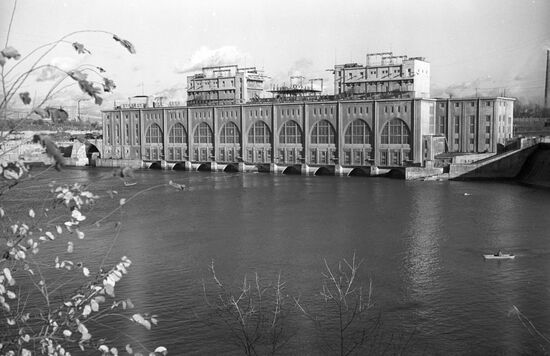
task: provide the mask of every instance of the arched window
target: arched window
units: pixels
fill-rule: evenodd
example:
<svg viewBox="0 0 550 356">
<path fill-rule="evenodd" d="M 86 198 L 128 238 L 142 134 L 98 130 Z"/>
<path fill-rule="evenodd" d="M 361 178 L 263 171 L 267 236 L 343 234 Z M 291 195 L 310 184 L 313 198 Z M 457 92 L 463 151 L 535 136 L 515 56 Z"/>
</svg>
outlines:
<svg viewBox="0 0 550 356">
<path fill-rule="evenodd" d="M 261 121 L 256 121 L 253 126 L 249 129 L 248 134 L 248 143 L 255 144 L 267 144 L 271 143 L 271 133 L 269 128 L 265 122 Z"/>
<path fill-rule="evenodd" d="M 148 143 L 163 143 L 162 132 L 161 128 L 156 124 L 152 124 L 148 129 L 146 133 L 145 142 Z"/>
<path fill-rule="evenodd" d="M 187 143 L 187 137 L 184 126 L 180 123 L 176 123 L 171 129 L 169 135 L 169 143 L 181 144 L 186 143 Z"/>
<path fill-rule="evenodd" d="M 326 120 L 322 120 L 315 124 L 312 130 L 311 137 L 311 144 L 335 144 L 335 131 L 331 124 Z"/>
<path fill-rule="evenodd" d="M 280 144 L 302 144 L 302 133 L 300 128 L 298 124 L 294 121 L 287 121 L 282 127 L 280 131 L 279 140 Z"/>
<path fill-rule="evenodd" d="M 388 123 L 386 124 L 382 132 L 381 139 L 381 144 L 409 144 L 410 138 L 409 140 L 410 132 L 405 122 L 400 119 L 393 119 Z"/>
<path fill-rule="evenodd" d="M 364 120 L 359 119 L 352 122 L 348 127 L 345 134 L 345 144 L 370 144 L 371 131 L 368 125 Z"/>
<path fill-rule="evenodd" d="M 211 129 L 209 125 L 208 124 L 203 122 L 195 129 L 194 136 L 194 142 L 197 143 L 212 143 L 213 141 L 213 134 Z"/>
<path fill-rule="evenodd" d="M 228 122 L 221 128 L 220 141 L 221 144 L 229 144 L 240 143 L 240 133 L 238 127 L 232 122 Z"/>
</svg>

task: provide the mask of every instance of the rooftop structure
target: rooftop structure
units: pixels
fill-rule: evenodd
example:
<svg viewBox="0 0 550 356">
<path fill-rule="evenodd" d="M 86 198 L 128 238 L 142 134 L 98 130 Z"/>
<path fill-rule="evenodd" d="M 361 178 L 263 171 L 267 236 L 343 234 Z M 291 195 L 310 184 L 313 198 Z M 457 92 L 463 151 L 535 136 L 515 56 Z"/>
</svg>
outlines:
<svg viewBox="0 0 550 356">
<path fill-rule="evenodd" d="M 263 90 L 263 75 L 254 67 L 240 68 L 236 65 L 228 65 L 224 66 L 203 67 L 201 73 L 196 74 L 187 77 L 187 92 L 188 96 L 187 101 L 187 106 L 206 105 L 217 105 L 246 103 L 253 98 L 257 98 L 261 97 Z"/>
<path fill-rule="evenodd" d="M 334 70 L 334 94 L 343 98 L 347 97 L 373 99 L 396 98 L 430 98 L 430 64 L 422 57 L 394 56 L 392 52 L 382 52 L 380 53 L 370 53 L 366 55 L 366 64 L 351 63 L 335 65 Z"/>
</svg>

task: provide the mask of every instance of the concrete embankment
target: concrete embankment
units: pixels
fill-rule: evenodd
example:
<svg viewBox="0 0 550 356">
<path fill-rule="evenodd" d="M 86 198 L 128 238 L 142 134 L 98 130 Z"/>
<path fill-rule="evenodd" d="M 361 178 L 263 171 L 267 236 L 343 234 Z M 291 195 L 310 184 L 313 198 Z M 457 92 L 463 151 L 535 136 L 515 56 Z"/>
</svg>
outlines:
<svg viewBox="0 0 550 356">
<path fill-rule="evenodd" d="M 550 188 L 550 144 L 546 143 L 540 143 L 534 153 L 528 157 L 520 172 L 517 177 L 517 180 L 523 183 Z"/>
</svg>

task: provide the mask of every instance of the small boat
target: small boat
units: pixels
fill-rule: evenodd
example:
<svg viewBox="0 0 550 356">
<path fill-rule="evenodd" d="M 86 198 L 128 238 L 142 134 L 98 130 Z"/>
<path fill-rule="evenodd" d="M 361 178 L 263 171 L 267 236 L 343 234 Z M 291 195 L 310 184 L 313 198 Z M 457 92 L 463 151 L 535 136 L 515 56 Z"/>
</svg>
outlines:
<svg viewBox="0 0 550 356">
<path fill-rule="evenodd" d="M 499 260 L 506 259 L 514 259 L 516 255 L 512 254 L 507 254 L 503 253 L 501 254 L 485 254 L 482 256 L 486 259 L 495 259 Z"/>
<path fill-rule="evenodd" d="M 125 180 L 124 185 L 127 186 L 132 186 L 137 184 L 137 182 L 126 182 Z"/>
</svg>

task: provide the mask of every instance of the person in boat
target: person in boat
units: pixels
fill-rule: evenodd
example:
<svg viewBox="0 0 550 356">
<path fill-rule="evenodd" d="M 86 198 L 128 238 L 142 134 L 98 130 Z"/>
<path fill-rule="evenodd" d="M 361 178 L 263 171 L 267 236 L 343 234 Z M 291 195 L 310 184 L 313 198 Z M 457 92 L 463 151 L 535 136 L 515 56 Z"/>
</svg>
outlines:
<svg viewBox="0 0 550 356">
<path fill-rule="evenodd" d="M 495 252 L 495 256 L 502 256 L 503 255 L 501 250 L 499 250 L 496 254 Z"/>
</svg>

